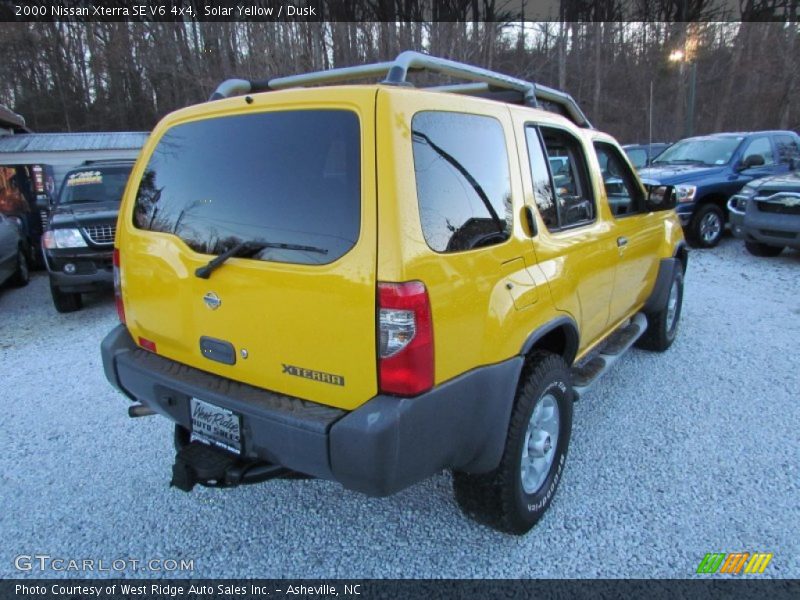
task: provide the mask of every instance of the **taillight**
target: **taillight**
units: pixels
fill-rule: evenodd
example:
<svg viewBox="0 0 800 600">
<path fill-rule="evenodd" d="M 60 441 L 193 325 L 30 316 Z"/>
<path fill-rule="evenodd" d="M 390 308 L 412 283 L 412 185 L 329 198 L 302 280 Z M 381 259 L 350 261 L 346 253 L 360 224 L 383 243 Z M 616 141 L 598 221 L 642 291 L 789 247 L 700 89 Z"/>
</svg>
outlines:
<svg viewBox="0 0 800 600">
<path fill-rule="evenodd" d="M 126 319 L 124 306 L 122 298 L 120 266 L 120 257 L 119 250 L 115 248 L 113 252 L 113 279 L 115 299 L 116 308 L 120 322 L 126 325 Z"/>
<path fill-rule="evenodd" d="M 434 355 L 432 317 L 427 291 L 423 283 L 418 281 L 401 283 L 378 283 L 378 304 L 379 385 L 381 392 L 404 396 L 414 396 L 433 387 L 434 377 Z"/>
</svg>

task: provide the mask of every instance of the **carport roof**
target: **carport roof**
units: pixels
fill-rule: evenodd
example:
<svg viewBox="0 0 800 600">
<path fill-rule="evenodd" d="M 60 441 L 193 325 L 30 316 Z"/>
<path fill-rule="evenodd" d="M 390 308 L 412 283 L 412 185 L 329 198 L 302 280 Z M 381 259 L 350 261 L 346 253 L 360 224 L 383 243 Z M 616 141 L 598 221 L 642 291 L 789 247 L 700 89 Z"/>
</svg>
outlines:
<svg viewBox="0 0 800 600">
<path fill-rule="evenodd" d="M 0 136 L 0 153 L 41 152 L 62 152 L 89 150 L 116 150 L 139 149 L 143 146 L 149 134 L 145 132 L 86 132 L 82 133 L 35 133 Z"/>
</svg>

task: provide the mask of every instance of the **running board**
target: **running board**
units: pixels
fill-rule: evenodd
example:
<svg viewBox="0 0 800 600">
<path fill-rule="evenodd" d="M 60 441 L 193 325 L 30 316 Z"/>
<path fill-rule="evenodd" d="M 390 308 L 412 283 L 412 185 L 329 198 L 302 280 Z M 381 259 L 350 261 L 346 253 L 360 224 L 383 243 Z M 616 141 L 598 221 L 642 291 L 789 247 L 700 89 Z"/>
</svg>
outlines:
<svg viewBox="0 0 800 600">
<path fill-rule="evenodd" d="M 642 313 L 638 313 L 631 320 L 629 324 L 615 331 L 600 347 L 599 351 L 590 359 L 582 362 L 572 368 L 574 399 L 577 400 L 585 394 L 625 353 L 641 336 L 647 328 L 647 317 Z"/>
</svg>

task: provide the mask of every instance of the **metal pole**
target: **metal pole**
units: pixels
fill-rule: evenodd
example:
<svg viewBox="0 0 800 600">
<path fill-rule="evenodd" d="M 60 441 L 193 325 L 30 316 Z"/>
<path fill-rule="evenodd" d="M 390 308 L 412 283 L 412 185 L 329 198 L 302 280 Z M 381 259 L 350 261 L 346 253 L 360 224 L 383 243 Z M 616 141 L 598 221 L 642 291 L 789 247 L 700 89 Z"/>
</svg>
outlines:
<svg viewBox="0 0 800 600">
<path fill-rule="evenodd" d="M 694 121 L 695 98 L 696 90 L 696 77 L 697 65 L 695 61 L 692 61 L 690 65 L 690 80 L 688 104 L 686 120 L 686 137 L 690 137 L 693 135 Z"/>
<path fill-rule="evenodd" d="M 652 78 L 650 82 L 649 97 L 649 113 L 648 136 L 648 158 L 648 163 L 651 157 L 652 137 L 653 113 L 653 82 Z"/>
</svg>

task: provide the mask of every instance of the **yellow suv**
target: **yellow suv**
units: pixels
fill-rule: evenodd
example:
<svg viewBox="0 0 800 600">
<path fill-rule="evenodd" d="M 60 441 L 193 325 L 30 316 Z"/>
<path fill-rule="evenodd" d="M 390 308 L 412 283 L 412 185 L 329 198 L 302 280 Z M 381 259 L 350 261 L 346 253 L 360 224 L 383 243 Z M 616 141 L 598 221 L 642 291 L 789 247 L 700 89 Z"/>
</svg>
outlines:
<svg viewBox="0 0 800 600">
<path fill-rule="evenodd" d="M 470 515 L 503 531 L 525 533 L 544 514 L 561 479 L 570 436 L 573 401 L 632 344 L 663 351 L 673 342 L 679 320 L 687 255 L 670 187 L 645 189 L 616 141 L 593 128 L 572 98 L 561 92 L 480 68 L 406 51 L 394 61 L 262 81 L 229 80 L 220 85 L 209 102 L 171 113 L 157 126 L 134 167 L 121 208 L 113 257 L 120 324 L 103 341 L 102 352 L 106 378 L 133 401 L 130 416 L 160 414 L 176 422 L 173 486 L 189 491 L 196 484 L 224 487 L 299 474 L 336 481 L 350 489 L 377 496 L 389 495 L 445 469 L 452 469 L 456 500 Z M 467 81 L 420 88 L 409 81 L 419 71 Z M 340 85 L 372 77 L 384 78 L 377 85 Z"/>
</svg>

